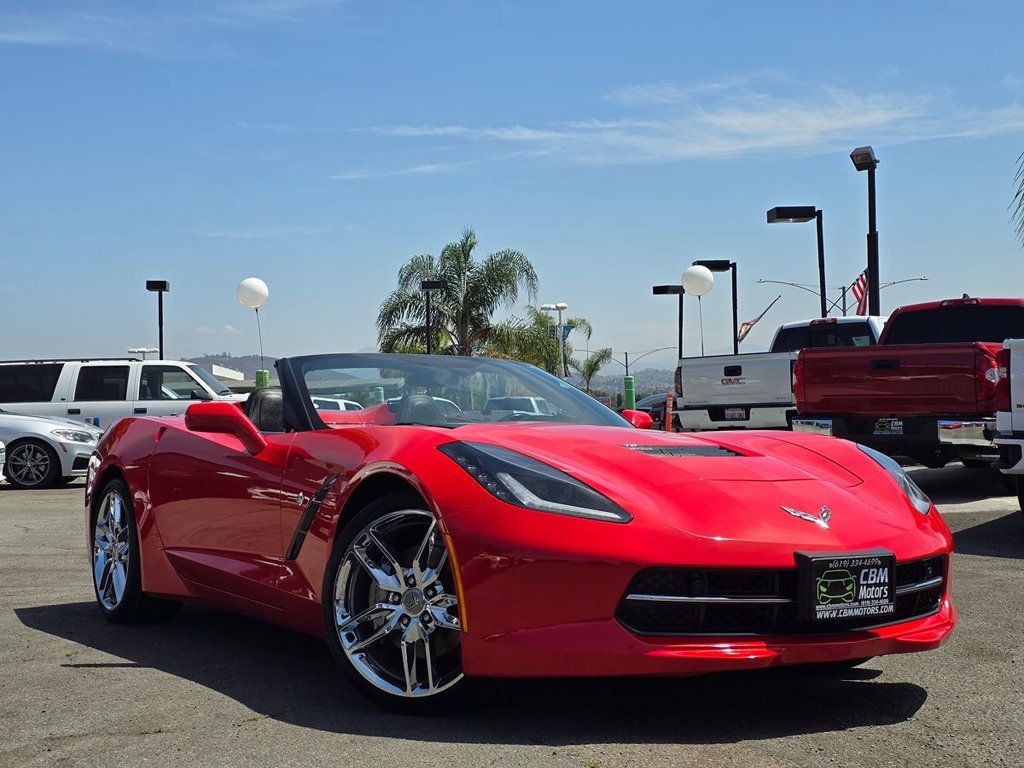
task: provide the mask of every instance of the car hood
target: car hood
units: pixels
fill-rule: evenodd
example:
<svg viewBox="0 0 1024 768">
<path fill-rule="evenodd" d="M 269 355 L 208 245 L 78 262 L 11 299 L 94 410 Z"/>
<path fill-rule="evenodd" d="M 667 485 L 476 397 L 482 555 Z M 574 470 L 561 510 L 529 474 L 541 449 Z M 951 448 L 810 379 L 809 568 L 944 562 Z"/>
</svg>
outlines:
<svg viewBox="0 0 1024 768">
<path fill-rule="evenodd" d="M 0 415 L 0 427 L 11 427 L 24 429 L 29 428 L 38 428 L 46 426 L 53 428 L 73 428 L 98 436 L 103 432 L 94 426 L 85 422 L 55 417 L 15 414 L 3 411 Z"/>
<path fill-rule="evenodd" d="M 710 436 L 600 427 L 535 424 L 526 425 L 459 428 L 458 439 L 496 444 L 529 455 L 580 479 L 629 511 L 640 526 L 667 528 L 714 541 L 746 542 L 753 548 L 775 543 L 806 549 L 868 548 L 919 529 L 924 517 L 914 511 L 894 481 L 870 459 L 858 462 L 859 456 L 832 458 L 817 443 L 812 450 L 788 433 L 716 433 Z M 807 520 L 805 516 L 820 517 L 823 506 L 831 513 L 827 526 Z M 833 440 L 828 447 L 860 454 L 852 444 Z"/>
</svg>

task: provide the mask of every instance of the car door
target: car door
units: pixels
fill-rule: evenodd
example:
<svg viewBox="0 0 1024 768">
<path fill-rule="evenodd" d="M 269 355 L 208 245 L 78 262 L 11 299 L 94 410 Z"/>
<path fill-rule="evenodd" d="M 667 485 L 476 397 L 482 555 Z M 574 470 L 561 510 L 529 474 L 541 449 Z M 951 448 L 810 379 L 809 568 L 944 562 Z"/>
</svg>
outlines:
<svg viewBox="0 0 1024 768">
<path fill-rule="evenodd" d="M 277 591 L 283 552 L 280 517 L 282 473 L 293 434 L 267 434 L 270 446 L 257 456 L 250 455 L 234 435 L 192 432 L 173 422 L 162 430 L 150 462 L 149 487 L 154 520 L 166 554 L 180 575 L 207 599 L 237 610 L 273 618 L 281 606 Z"/>
<path fill-rule="evenodd" d="M 105 428 L 115 421 L 131 415 L 133 399 L 128 395 L 135 383 L 136 371 L 128 362 L 83 362 L 78 365 L 77 374 L 72 389 L 72 394 L 66 404 L 66 417 L 75 420 L 81 420 Z"/>
<path fill-rule="evenodd" d="M 183 415 L 188 406 L 194 401 L 211 399 L 205 387 L 182 365 L 157 361 L 140 363 L 138 381 L 134 396 L 133 414 L 140 415 L 171 416 Z"/>
</svg>

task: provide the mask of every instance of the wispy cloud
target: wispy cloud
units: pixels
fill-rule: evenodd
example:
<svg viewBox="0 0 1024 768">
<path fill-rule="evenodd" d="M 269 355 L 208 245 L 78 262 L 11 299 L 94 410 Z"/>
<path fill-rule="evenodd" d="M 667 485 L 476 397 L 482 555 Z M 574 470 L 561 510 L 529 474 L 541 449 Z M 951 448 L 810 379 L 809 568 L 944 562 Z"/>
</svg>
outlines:
<svg viewBox="0 0 1024 768">
<path fill-rule="evenodd" d="M 798 157 L 831 152 L 868 137 L 879 145 L 955 137 L 968 138 L 1024 132 L 1024 106 L 1014 104 L 995 109 L 966 109 L 929 96 L 829 88 L 819 90 L 788 88 L 781 94 L 760 89 L 752 92 L 748 85 L 779 76 L 760 73 L 756 77 L 734 78 L 688 86 L 665 83 L 623 87 L 612 92 L 611 100 L 628 110 L 620 118 L 566 121 L 535 125 L 384 125 L 362 129 L 387 136 L 414 138 L 445 137 L 480 142 L 499 142 L 518 145 L 525 153 L 578 163 L 599 164 L 640 163 L 735 157 L 754 153 L 775 152 Z"/>
<path fill-rule="evenodd" d="M 202 335 L 238 335 L 242 332 L 236 327 L 230 324 L 226 324 L 218 327 L 214 327 L 203 325 L 195 327 L 196 332 Z"/>
<path fill-rule="evenodd" d="M 332 231 L 336 227 L 328 226 L 317 227 L 303 226 L 276 226 L 229 228 L 215 228 L 196 226 L 189 230 L 191 234 L 199 237 L 250 240 L 258 240 L 282 237 L 324 234 Z"/>
<path fill-rule="evenodd" d="M 436 174 L 452 171 L 467 166 L 467 162 L 448 162 L 446 163 L 437 163 L 421 164 L 394 169 L 363 169 L 347 171 L 330 176 L 329 178 L 335 180 L 348 181 L 414 175 Z"/>
<path fill-rule="evenodd" d="M 726 75 L 716 79 L 687 84 L 672 82 L 661 82 L 623 85 L 609 89 L 603 95 L 604 100 L 626 106 L 661 105 L 675 104 L 692 99 L 698 96 L 742 89 L 759 82 L 784 79 L 781 75 L 773 70 L 758 70 L 740 75 Z"/>
<path fill-rule="evenodd" d="M 300 21 L 308 18 L 312 11 L 339 5 L 342 0 L 204 0 L 184 8 L 176 4 L 156 5 L 161 10 L 145 13 L 142 4 L 125 4 L 132 11 L 102 14 L 91 12 L 92 4 L 82 3 L 67 10 L 24 10 L 19 13 L 0 13 L 0 44 L 92 49 L 150 55 L 194 58 L 212 55 L 225 55 L 226 49 L 204 32 L 222 27 Z M 30 9 L 32 4 L 24 3 L 23 8 Z"/>
</svg>

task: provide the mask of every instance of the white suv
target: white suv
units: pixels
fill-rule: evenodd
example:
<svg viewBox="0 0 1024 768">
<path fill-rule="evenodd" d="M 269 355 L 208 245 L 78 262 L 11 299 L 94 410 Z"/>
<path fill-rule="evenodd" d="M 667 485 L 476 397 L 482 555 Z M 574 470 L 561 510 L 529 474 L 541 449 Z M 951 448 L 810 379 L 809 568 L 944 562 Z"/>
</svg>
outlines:
<svg viewBox="0 0 1024 768">
<path fill-rule="evenodd" d="M 83 422 L 104 428 L 122 418 L 134 415 L 182 415 L 190 403 L 199 400 L 242 400 L 244 396 L 235 393 L 204 369 L 190 363 L 168 360 L 96 359 L 92 360 L 48 360 L 0 362 L 0 408 L 10 413 L 51 417 Z"/>
</svg>

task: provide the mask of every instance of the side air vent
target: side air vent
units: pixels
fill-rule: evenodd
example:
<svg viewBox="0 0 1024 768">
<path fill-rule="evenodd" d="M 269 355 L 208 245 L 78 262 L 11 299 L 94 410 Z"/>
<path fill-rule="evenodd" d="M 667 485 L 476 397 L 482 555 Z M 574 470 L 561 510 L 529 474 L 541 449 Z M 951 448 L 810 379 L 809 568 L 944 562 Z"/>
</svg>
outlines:
<svg viewBox="0 0 1024 768">
<path fill-rule="evenodd" d="M 669 457 L 727 457 L 742 456 L 739 453 L 719 446 L 677 446 L 655 445 L 624 444 L 623 448 L 650 455 Z"/>
</svg>

